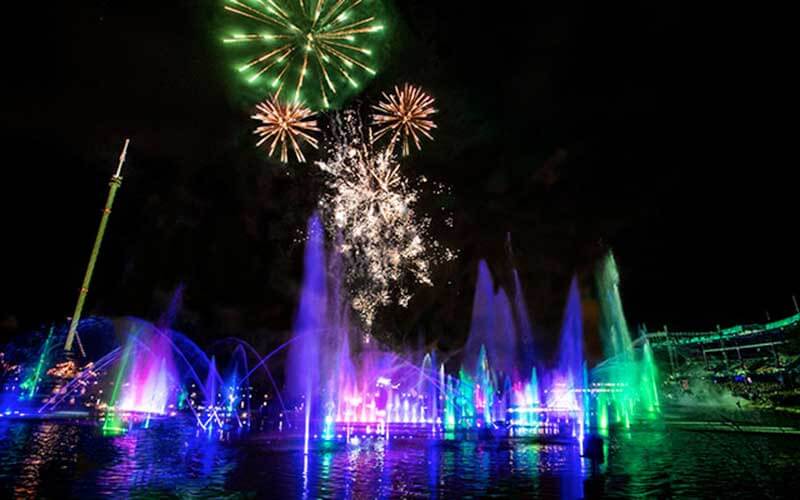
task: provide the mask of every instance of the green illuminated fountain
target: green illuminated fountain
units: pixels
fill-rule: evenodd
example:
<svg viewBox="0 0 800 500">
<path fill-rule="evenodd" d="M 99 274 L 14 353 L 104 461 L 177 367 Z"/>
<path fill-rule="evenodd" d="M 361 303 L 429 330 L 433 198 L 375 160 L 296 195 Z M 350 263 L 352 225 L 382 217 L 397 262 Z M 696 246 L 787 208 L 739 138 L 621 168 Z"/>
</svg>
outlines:
<svg viewBox="0 0 800 500">
<path fill-rule="evenodd" d="M 603 344 L 606 360 L 593 370 L 593 383 L 600 391 L 597 396 L 596 415 L 596 425 L 603 431 L 613 424 L 629 427 L 634 419 L 651 419 L 657 417 L 661 411 L 658 393 L 658 371 L 650 345 L 645 340 L 638 348 L 632 340 L 623 310 L 619 287 L 619 272 L 613 255 L 610 251 L 600 264 L 597 274 L 597 285 L 601 308 L 600 334 Z"/>
<path fill-rule="evenodd" d="M 36 364 L 33 370 L 23 381 L 20 385 L 20 388 L 23 389 L 22 399 L 33 400 L 37 391 L 44 372 L 44 368 L 48 363 L 52 349 L 53 340 L 54 326 L 51 326 L 43 346 Z"/>
<path fill-rule="evenodd" d="M 109 411 L 106 416 L 103 424 L 102 431 L 105 435 L 118 435 L 125 431 L 122 420 L 116 411 L 116 406 L 119 400 L 120 396 L 119 392 L 123 382 L 123 377 L 126 371 L 133 347 L 133 342 L 127 342 L 122 353 L 116 375 L 109 404 Z"/>
</svg>

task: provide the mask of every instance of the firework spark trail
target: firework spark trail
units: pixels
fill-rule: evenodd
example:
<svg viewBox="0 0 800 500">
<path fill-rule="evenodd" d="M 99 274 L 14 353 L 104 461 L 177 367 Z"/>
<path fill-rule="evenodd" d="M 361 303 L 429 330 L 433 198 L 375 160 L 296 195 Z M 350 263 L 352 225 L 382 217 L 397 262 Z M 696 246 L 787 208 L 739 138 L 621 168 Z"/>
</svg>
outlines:
<svg viewBox="0 0 800 500">
<path fill-rule="evenodd" d="M 340 115 L 334 127 L 334 135 L 328 161 L 316 163 L 328 176 L 329 193 L 319 202 L 330 232 L 338 234 L 336 250 L 344 256 L 346 282 L 350 293 L 353 308 L 360 316 L 367 328 L 371 326 L 379 308 L 394 303 L 405 307 L 413 295 L 411 287 L 416 284 L 432 285 L 431 270 L 433 265 L 443 260 L 450 260 L 456 256 L 429 236 L 431 218 L 418 215 L 415 209 L 420 193 L 400 171 L 400 165 L 391 149 L 373 150 L 370 139 L 364 137 L 361 122 L 357 114 L 351 111 Z"/>
<path fill-rule="evenodd" d="M 373 35 L 385 29 L 375 15 L 383 11 L 382 2 L 376 0 L 227 0 L 224 9 L 260 29 L 267 28 L 266 32 L 237 33 L 222 40 L 227 44 L 242 46 L 253 50 L 257 54 L 239 67 L 239 71 L 249 75 L 248 79 L 251 83 L 268 74 L 268 83 L 278 96 L 286 87 L 291 95 L 282 97 L 286 100 L 301 100 L 301 94 L 307 87 L 314 97 L 307 95 L 305 101 L 310 103 L 315 109 L 332 107 L 334 98 L 341 100 L 350 92 L 357 90 L 363 82 L 377 73 L 371 62 L 373 51 L 365 45 L 377 42 Z M 355 78 L 363 79 L 360 84 Z"/>
<path fill-rule="evenodd" d="M 257 105 L 257 112 L 251 117 L 262 123 L 253 132 L 261 138 L 255 146 L 258 147 L 270 140 L 268 155 L 272 156 L 277 146 L 280 145 L 280 160 L 284 163 L 288 163 L 288 146 L 290 143 L 297 162 L 306 162 L 299 143 L 306 142 L 316 149 L 318 148 L 318 140 L 310 134 L 319 131 L 314 113 L 302 104 L 295 102 L 285 104 L 279 101 L 276 96 L 272 97 Z"/>
<path fill-rule="evenodd" d="M 401 88 L 396 86 L 393 94 L 383 93 L 383 100 L 377 105 L 372 106 L 376 113 L 372 115 L 374 125 L 378 127 L 373 139 L 378 140 L 391 133 L 389 149 L 393 150 L 398 142 L 402 141 L 402 155 L 407 156 L 410 152 L 409 139 L 413 139 L 417 150 L 421 150 L 420 134 L 433 141 L 431 130 L 436 128 L 436 124 L 429 118 L 438 111 L 433 106 L 435 100 L 419 88 L 407 83 Z"/>
</svg>

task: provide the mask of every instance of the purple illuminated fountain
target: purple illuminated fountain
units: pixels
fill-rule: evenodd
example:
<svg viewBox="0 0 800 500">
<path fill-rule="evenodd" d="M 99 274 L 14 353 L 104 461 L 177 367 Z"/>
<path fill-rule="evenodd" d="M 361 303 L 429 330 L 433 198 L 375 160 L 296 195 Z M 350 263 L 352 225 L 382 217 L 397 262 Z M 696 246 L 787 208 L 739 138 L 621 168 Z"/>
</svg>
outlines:
<svg viewBox="0 0 800 500">
<path fill-rule="evenodd" d="M 294 326 L 295 340 L 289 348 L 287 367 L 287 389 L 289 394 L 298 396 L 303 399 L 304 417 L 305 450 L 308 450 L 308 440 L 311 430 L 312 415 L 319 414 L 320 364 L 320 343 L 329 325 L 327 318 L 327 286 L 324 244 L 324 233 L 319 217 L 314 215 L 308 223 L 307 243 L 304 258 L 304 273 L 300 300 Z"/>
<path fill-rule="evenodd" d="M 400 353 L 387 351 L 349 323 L 348 304 L 342 289 L 341 265 L 336 255 L 326 256 L 323 230 L 318 216 L 309 220 L 302 285 L 292 338 L 289 343 L 286 376 L 286 396 L 297 402 L 297 429 L 302 428 L 306 452 L 310 438 L 351 440 L 369 435 L 387 438 L 396 433 L 439 436 L 455 432 L 526 433 L 564 435 L 575 439 L 583 436 L 588 398 L 582 343 L 583 335 L 580 295 L 577 280 L 573 280 L 566 305 L 557 364 L 549 368 L 534 356 L 532 329 L 518 274 L 513 272 L 513 297 L 495 284 L 487 264 L 481 260 L 478 270 L 470 331 L 459 364 L 437 362 L 437 353 L 414 351 Z"/>
<path fill-rule="evenodd" d="M 170 409 L 174 409 L 181 386 L 181 382 L 174 358 L 174 343 L 169 327 L 173 322 L 181 305 L 183 289 L 179 287 L 175 292 L 167 310 L 157 325 L 149 325 L 145 323 L 134 323 L 128 333 L 125 347 L 122 352 L 114 388 L 109 406 L 113 407 L 115 413 L 130 414 L 163 415 Z"/>
<path fill-rule="evenodd" d="M 486 262 L 479 262 L 468 337 L 459 355 L 447 358 L 421 348 L 397 352 L 386 349 L 350 322 L 350 303 L 343 286 L 342 263 L 337 253 L 326 254 L 324 227 L 316 214 L 308 221 L 302 283 L 292 332 L 287 341 L 263 357 L 239 338 L 218 340 L 207 352 L 170 327 L 180 305 L 180 289 L 158 325 L 134 319 L 117 322 L 115 335 L 122 343 L 79 372 L 44 401 L 38 412 L 44 415 L 60 409 L 75 409 L 93 388 L 102 389 L 88 399 L 104 419 L 104 431 L 121 432 L 134 421 L 190 412 L 201 429 L 250 428 L 254 412 L 268 413 L 266 394 L 253 405 L 253 378 L 257 372 L 276 399 L 274 427 L 302 435 L 306 453 L 312 438 L 349 441 L 373 437 L 419 436 L 445 438 L 471 434 L 530 435 L 582 440 L 588 428 L 607 428 L 610 411 L 629 426 L 628 410 L 638 405 L 654 413 L 658 408 L 656 372 L 643 364 L 634 371 L 630 349 L 619 349 L 618 360 L 609 370 L 614 387 L 626 387 L 624 395 L 597 396 L 584 360 L 581 295 L 577 279 L 572 280 L 565 308 L 558 351 L 552 364 L 534 351 L 533 330 L 518 272 L 512 270 L 510 288 L 498 287 Z M 614 266 L 606 265 L 601 286 L 607 330 L 631 345 L 621 308 Z M 286 356 L 284 386 L 279 386 L 269 368 L 270 359 Z M 30 387 L 28 394 L 35 393 L 44 369 L 33 368 Z"/>
<path fill-rule="evenodd" d="M 200 347 L 184 335 L 169 328 L 180 306 L 181 291 L 179 288 L 166 312 L 157 325 L 131 317 L 108 322 L 109 328 L 103 328 L 106 342 L 112 344 L 111 351 L 80 367 L 73 362 L 58 363 L 46 371 L 47 383 L 51 390 L 32 413 L 44 417 L 55 414 L 99 418 L 106 433 L 119 434 L 140 423 L 147 427 L 151 419 L 187 413 L 193 415 L 198 425 L 205 429 L 229 427 L 249 427 L 252 412 L 251 400 L 253 395 L 252 372 L 249 368 L 248 357 L 270 377 L 268 368 L 259 362 L 262 358 L 247 344 L 237 339 L 221 343 L 218 350 L 225 354 L 224 370 L 220 371 L 218 362 L 213 355 L 210 359 Z M 102 343 L 93 341 L 92 346 Z"/>
<path fill-rule="evenodd" d="M 583 332 L 580 296 L 578 288 L 577 279 L 574 278 L 571 283 L 562 327 L 558 366 L 556 370 L 549 373 L 551 377 L 547 400 L 547 406 L 572 410 L 580 410 L 580 403 L 575 391 L 583 385 L 582 369 L 583 363 Z"/>
<path fill-rule="evenodd" d="M 306 442 L 313 435 L 332 437 L 340 430 L 347 435 L 356 427 L 384 435 L 388 430 L 387 424 L 436 425 L 434 407 L 438 407 L 435 393 L 438 387 L 435 367 L 430 356 L 404 356 L 383 350 L 367 337 L 350 325 L 347 305 L 341 286 L 340 262 L 336 255 L 327 260 L 324 248 L 324 233 L 318 217 L 314 215 L 308 223 L 308 236 L 304 257 L 304 271 L 301 294 L 294 326 L 294 336 L 288 348 L 286 379 L 287 397 L 301 401 L 303 434 Z"/>
</svg>

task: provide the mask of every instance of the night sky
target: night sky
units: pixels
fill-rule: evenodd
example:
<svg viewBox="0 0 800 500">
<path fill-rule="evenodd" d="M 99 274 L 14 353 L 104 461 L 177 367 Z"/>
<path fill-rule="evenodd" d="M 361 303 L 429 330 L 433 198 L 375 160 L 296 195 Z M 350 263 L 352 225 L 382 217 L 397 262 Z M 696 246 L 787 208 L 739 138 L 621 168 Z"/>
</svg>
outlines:
<svg viewBox="0 0 800 500">
<path fill-rule="evenodd" d="M 457 348 L 466 334 L 478 259 L 486 258 L 499 281 L 506 284 L 512 264 L 519 268 L 541 347 L 553 346 L 571 274 L 579 274 L 589 329 L 596 310 L 593 271 L 599 257 L 611 247 L 621 268 L 623 301 L 631 324 L 701 329 L 792 314 L 791 294 L 800 292 L 796 234 L 796 47 L 788 12 L 698 8 L 695 2 L 483 2 L 480 8 L 449 0 L 397 0 L 388 57 L 378 76 L 358 99 L 364 106 L 395 83 L 419 83 L 437 98 L 437 138 L 404 164 L 408 175 L 422 174 L 452 187 L 451 197 L 422 200 L 429 214 L 453 213 L 456 227 L 435 233 L 440 240 L 461 251 L 459 261 L 436 270 L 434 289 L 421 289 L 408 309 L 389 309 L 378 319 L 381 333 L 397 342 L 438 341 L 443 350 Z M 177 326 L 201 342 L 236 334 L 264 347 L 278 340 L 289 327 L 298 290 L 302 245 L 297 242 L 323 185 L 313 166 L 282 166 L 254 148 L 250 112 L 259 96 L 239 81 L 221 41 L 222 1 L 87 0 L 45 3 L 17 2 L 4 8 L 2 142 L 2 293 L 0 300 L 3 338 L 70 315 L 120 146 L 127 135 L 132 138 L 129 160 L 87 305 L 91 313 L 158 318 L 175 286 L 185 283 L 184 309 Z"/>
</svg>

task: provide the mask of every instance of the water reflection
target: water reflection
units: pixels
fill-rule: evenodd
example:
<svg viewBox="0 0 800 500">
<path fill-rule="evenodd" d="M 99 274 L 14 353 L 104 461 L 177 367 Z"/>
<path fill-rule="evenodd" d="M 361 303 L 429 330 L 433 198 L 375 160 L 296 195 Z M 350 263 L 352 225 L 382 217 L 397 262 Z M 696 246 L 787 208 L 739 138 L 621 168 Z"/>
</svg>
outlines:
<svg viewBox="0 0 800 500">
<path fill-rule="evenodd" d="M 308 455 L 303 453 L 303 441 L 257 434 L 198 433 L 194 427 L 170 421 L 156 421 L 150 430 L 134 430 L 115 437 L 104 437 L 95 426 L 50 422 L 18 422 L 0 421 L 0 497 L 65 496 L 248 496 L 278 498 L 435 498 L 500 496 L 560 498 L 707 496 L 748 497 L 774 494 L 800 487 L 800 481 L 794 472 L 800 441 L 794 436 L 745 435 L 733 433 L 700 433 L 666 429 L 612 434 L 605 443 L 606 461 L 596 476 L 576 445 L 537 444 L 529 439 L 507 439 L 435 441 L 392 439 L 388 442 L 364 440 L 359 446 L 316 443 Z"/>
<path fill-rule="evenodd" d="M 50 423 L 45 423 L 33 430 L 33 435 L 31 439 L 31 445 L 24 457 L 19 475 L 19 479 L 14 488 L 14 492 L 17 497 L 33 497 L 41 495 L 41 484 L 43 476 L 47 474 L 50 467 L 57 465 L 62 468 L 66 468 L 74 464 L 75 454 L 70 451 L 77 443 L 77 434 L 75 428 L 60 429 L 57 425 Z"/>
<path fill-rule="evenodd" d="M 583 486 L 583 479 L 582 460 L 578 452 L 578 448 L 574 446 L 564 448 L 564 462 L 563 469 L 560 474 L 561 482 L 560 498 L 563 500 L 579 499 L 584 497 Z"/>
<path fill-rule="evenodd" d="M 441 498 L 439 491 L 439 483 L 441 475 L 440 464 L 440 455 L 436 447 L 429 443 L 426 448 L 425 458 L 427 462 L 428 474 L 428 486 L 431 498 L 436 499 Z"/>
</svg>

